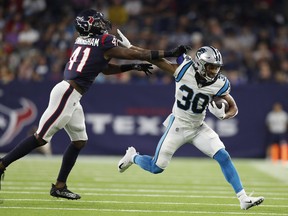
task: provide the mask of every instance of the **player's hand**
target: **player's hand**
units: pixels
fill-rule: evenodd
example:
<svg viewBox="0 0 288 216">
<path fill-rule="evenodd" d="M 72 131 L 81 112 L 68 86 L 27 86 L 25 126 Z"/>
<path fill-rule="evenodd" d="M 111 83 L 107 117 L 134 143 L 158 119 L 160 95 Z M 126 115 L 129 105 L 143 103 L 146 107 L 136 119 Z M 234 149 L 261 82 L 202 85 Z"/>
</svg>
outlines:
<svg viewBox="0 0 288 216">
<path fill-rule="evenodd" d="M 144 71 L 147 76 L 148 76 L 153 73 L 149 70 L 152 70 L 153 69 L 152 64 L 133 64 L 133 69 L 136 70 L 140 71 Z"/>
<path fill-rule="evenodd" d="M 118 43 L 120 43 L 123 47 L 130 48 L 132 46 L 130 42 L 124 34 L 118 29 L 117 28 L 117 32 L 121 39 L 122 40 L 118 39 Z"/>
<path fill-rule="evenodd" d="M 225 104 L 223 103 L 221 108 L 218 108 L 213 100 L 210 104 L 209 102 L 208 108 L 211 113 L 219 119 L 222 120 L 224 119 L 226 115 L 225 112 Z"/>
<path fill-rule="evenodd" d="M 177 57 L 185 53 L 187 53 L 187 51 L 193 49 L 189 46 L 185 45 L 181 45 L 169 51 L 172 52 L 172 56 L 175 57 Z"/>
</svg>

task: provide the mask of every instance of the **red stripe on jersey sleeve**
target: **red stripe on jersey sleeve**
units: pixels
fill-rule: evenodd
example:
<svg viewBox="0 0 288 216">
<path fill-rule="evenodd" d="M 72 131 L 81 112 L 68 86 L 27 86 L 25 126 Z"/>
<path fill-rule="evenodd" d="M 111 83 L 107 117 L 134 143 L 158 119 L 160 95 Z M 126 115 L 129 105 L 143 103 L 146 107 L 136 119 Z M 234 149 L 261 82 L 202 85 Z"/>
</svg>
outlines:
<svg viewBox="0 0 288 216">
<path fill-rule="evenodd" d="M 101 40 L 101 44 L 104 45 L 105 40 L 108 36 L 108 34 L 107 34 L 103 35 L 103 36 Z"/>
</svg>

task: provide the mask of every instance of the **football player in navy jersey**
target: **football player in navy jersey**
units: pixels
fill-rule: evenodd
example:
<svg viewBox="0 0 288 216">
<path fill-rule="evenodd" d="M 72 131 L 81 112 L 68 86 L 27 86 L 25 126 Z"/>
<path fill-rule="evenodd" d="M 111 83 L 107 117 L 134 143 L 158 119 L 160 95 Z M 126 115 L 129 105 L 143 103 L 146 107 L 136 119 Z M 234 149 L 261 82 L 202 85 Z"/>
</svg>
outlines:
<svg viewBox="0 0 288 216">
<path fill-rule="evenodd" d="M 169 163 L 174 153 L 183 145 L 187 143 L 192 144 L 202 152 L 218 162 L 226 179 L 231 185 L 235 192 L 239 200 L 241 209 L 246 210 L 254 206 L 259 205 L 264 201 L 264 197 L 252 197 L 247 195 L 243 187 L 237 171 L 223 143 L 216 132 L 207 125 L 204 121 L 207 107 L 211 113 L 221 120 L 232 118 L 237 115 L 238 111 L 236 103 L 230 93 L 230 84 L 228 79 L 220 73 L 220 69 L 223 64 L 221 53 L 215 48 L 211 46 L 205 46 L 198 49 L 193 60 L 190 56 L 184 54 L 177 59 L 177 65 L 165 59 L 149 61 L 175 78 L 175 100 L 172 112 L 167 118 L 163 124 L 166 128 L 165 132 L 159 142 L 156 149 L 154 156 L 140 155 L 134 147 L 129 147 L 124 156 L 118 163 L 118 169 L 121 173 L 128 169 L 132 164 L 136 164 L 143 169 L 154 174 L 162 173 Z M 134 49 L 141 51 L 141 47 L 132 46 L 128 39 L 118 30 L 121 39 L 119 43 L 127 48 Z M 216 105 L 212 100 L 215 96 L 224 98 L 229 103 L 229 110 L 225 111 L 224 103 L 220 109 Z"/>
<path fill-rule="evenodd" d="M 150 74 L 151 64 L 135 64 L 115 65 L 108 62 L 113 58 L 132 60 L 152 60 L 167 57 L 177 57 L 186 52 L 187 47 L 181 45 L 174 49 L 169 51 L 157 50 L 144 50 L 138 51 L 125 48 L 118 46 L 118 40 L 114 35 L 108 34 L 108 30 L 111 29 L 111 24 L 108 20 L 104 18 L 103 14 L 92 9 L 82 11 L 78 14 L 75 20 L 75 27 L 79 35 L 74 44 L 72 55 L 66 65 L 64 72 L 64 80 L 57 84 L 51 91 L 49 103 L 47 108 L 41 117 L 36 133 L 26 138 L 0 160 L 0 183 L 4 175 L 4 171 L 10 164 L 31 152 L 32 150 L 49 142 L 55 133 L 64 127 L 71 140 L 71 144 L 69 145 L 64 153 L 61 166 L 56 183 L 52 185 L 50 192 L 51 196 L 69 199 L 81 199 L 80 195 L 68 190 L 66 183 L 68 176 L 74 165 L 80 151 L 85 145 L 88 139 L 86 132 L 84 113 L 80 101 L 83 94 L 85 94 L 93 83 L 98 74 L 101 73 L 108 75 L 120 73 L 132 70 L 144 71 L 146 74 Z"/>
</svg>

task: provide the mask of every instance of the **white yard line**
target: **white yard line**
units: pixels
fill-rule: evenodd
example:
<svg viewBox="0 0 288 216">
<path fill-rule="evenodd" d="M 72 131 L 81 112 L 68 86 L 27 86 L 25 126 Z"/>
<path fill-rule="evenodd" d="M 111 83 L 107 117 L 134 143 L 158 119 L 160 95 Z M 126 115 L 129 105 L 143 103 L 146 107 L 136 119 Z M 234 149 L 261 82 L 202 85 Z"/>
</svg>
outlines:
<svg viewBox="0 0 288 216">
<path fill-rule="evenodd" d="M 239 204 L 233 204 L 221 203 L 223 204 L 217 203 L 206 203 L 186 202 L 156 202 L 136 201 L 123 201 L 103 200 L 77 200 L 77 203 L 99 203 L 103 204 L 107 203 L 112 204 L 135 204 L 140 205 L 138 204 L 145 205 L 150 205 L 148 206 L 155 205 L 182 205 L 211 206 L 239 206 Z M 33 199 L 27 198 L 23 199 L 19 198 L 20 199 L 13 198 L 10 199 L 4 199 L 3 202 L 17 202 L 15 203 L 22 202 L 51 202 L 55 203 L 55 201 L 58 202 L 69 202 L 69 201 L 62 199 L 56 199 L 58 200 L 52 199 Z M 278 208 L 288 208 L 288 205 L 266 205 L 266 204 L 261 206 L 261 208 L 269 208 L 273 207 Z"/>
<path fill-rule="evenodd" d="M 11 206 L 9 207 L 1 206 L 1 209 L 17 209 L 26 210 L 24 209 L 31 210 L 40 210 L 65 211 L 83 211 L 88 212 L 86 211 L 105 212 L 124 212 L 145 213 L 163 213 L 184 214 L 191 214 L 191 215 L 195 214 L 199 214 L 224 215 L 243 215 L 244 211 L 232 212 L 226 212 L 228 211 L 222 212 L 202 211 L 186 211 L 158 210 L 148 210 L 136 209 L 132 210 L 126 209 L 109 209 L 89 208 L 84 208 L 86 209 L 78 208 L 59 208 L 39 207 L 28 207 L 30 206 L 23 207 Z M 272 216 L 288 216 L 288 214 L 276 213 L 256 212 L 251 212 L 250 210 L 249 215 L 258 215 L 265 216 L 263 215 Z"/>
<path fill-rule="evenodd" d="M 173 194 L 154 194 L 150 193 L 146 194 L 140 193 L 133 194 L 129 193 L 96 193 L 98 192 L 93 193 L 87 192 L 83 192 L 85 193 L 81 193 L 81 195 L 90 196 L 95 196 L 99 197 L 100 196 L 119 197 L 161 197 L 168 198 L 166 197 L 173 198 L 194 198 L 213 199 L 237 199 L 235 196 L 231 195 L 232 196 L 216 195 L 195 195 L 189 194 L 187 195 L 183 194 L 179 195 Z M 32 191 L 34 192 L 28 191 L 1 191 L 1 194 L 42 194 L 47 196 L 48 192 L 44 192 Z M 275 200 L 288 200 L 288 197 L 272 197 L 268 199 Z"/>
</svg>

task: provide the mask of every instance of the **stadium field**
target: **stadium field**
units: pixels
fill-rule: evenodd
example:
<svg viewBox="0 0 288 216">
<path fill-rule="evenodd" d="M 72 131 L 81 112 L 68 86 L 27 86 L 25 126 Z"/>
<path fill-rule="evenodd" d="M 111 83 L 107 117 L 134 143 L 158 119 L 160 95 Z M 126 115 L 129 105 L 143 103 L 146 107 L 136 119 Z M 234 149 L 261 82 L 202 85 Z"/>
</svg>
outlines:
<svg viewBox="0 0 288 216">
<path fill-rule="evenodd" d="M 61 160 L 59 156 L 46 157 L 31 155 L 12 164 L 6 172 L 0 195 L 0 216 L 32 216 L 36 215 L 47 216 L 89 216 L 173 216 L 196 215 L 202 216 L 215 215 L 231 215 L 288 216 L 288 168 L 279 164 L 275 165 L 266 160 L 234 159 L 234 163 L 240 174 L 247 193 L 254 191 L 254 196 L 264 196 L 265 200 L 262 205 L 245 211 L 240 209 L 239 203 L 232 190 L 224 178 L 217 163 L 209 158 L 174 158 L 167 169 L 162 174 L 154 175 L 142 170 L 134 165 L 125 172 L 120 174 L 117 170 L 117 164 L 120 157 L 80 156 L 69 178 L 68 185 L 69 189 L 82 195 L 81 200 L 67 200 L 54 198 L 49 195 L 49 190 L 57 175 Z"/>
</svg>

